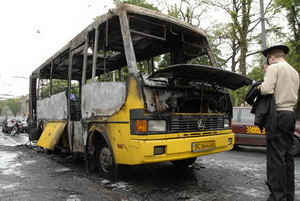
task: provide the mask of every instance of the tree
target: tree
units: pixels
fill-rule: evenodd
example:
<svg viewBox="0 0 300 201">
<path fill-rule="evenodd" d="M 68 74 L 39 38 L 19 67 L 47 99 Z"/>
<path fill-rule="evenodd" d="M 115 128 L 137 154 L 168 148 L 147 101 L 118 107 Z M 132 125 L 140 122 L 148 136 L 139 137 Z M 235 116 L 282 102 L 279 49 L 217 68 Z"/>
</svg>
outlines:
<svg viewBox="0 0 300 201">
<path fill-rule="evenodd" d="M 5 102 L 5 103 L 9 109 L 10 109 L 14 116 L 18 115 L 16 114 L 20 112 L 22 106 L 21 102 L 19 98 L 9 98 L 11 99 L 7 99 Z"/>
<path fill-rule="evenodd" d="M 206 12 L 206 8 L 203 0 L 181 0 L 177 3 L 172 4 L 174 5 L 167 5 L 168 15 L 178 18 L 184 21 L 197 27 L 200 27 L 201 19 L 202 15 Z"/>
<path fill-rule="evenodd" d="M 117 6 L 123 3 L 127 3 L 143 7 L 154 10 L 158 10 L 157 7 L 156 7 L 152 4 L 147 3 L 147 1 L 145 0 L 113 0 L 113 3 Z"/>
<path fill-rule="evenodd" d="M 246 75 L 253 80 L 257 80 L 255 81 L 262 80 L 264 76 L 262 69 L 261 68 L 261 67 L 254 67 L 251 71 L 251 72 Z"/>
<path fill-rule="evenodd" d="M 67 89 L 67 84 L 68 86 L 67 80 L 65 80 L 53 79 L 52 82 L 52 94 L 54 94 L 58 93 L 62 91 L 66 91 Z M 41 96 L 42 98 L 49 97 L 50 95 L 50 82 L 48 83 L 42 87 L 41 92 Z"/>
<path fill-rule="evenodd" d="M 224 22 L 221 27 L 222 31 L 221 35 L 218 36 L 221 40 L 222 43 L 227 43 L 229 47 L 230 52 L 229 57 L 225 60 L 231 63 L 231 67 L 232 71 L 237 71 L 237 65 L 239 65 L 239 70 L 241 74 L 246 75 L 247 71 L 247 64 L 246 59 L 250 56 L 259 52 L 257 51 L 249 52 L 249 45 L 254 46 L 259 44 L 259 34 L 255 32 L 256 28 L 260 21 L 259 10 L 254 4 L 254 0 L 236 0 L 230 1 L 226 0 L 221 2 L 219 1 L 207 1 L 206 3 L 211 6 L 219 8 L 227 13 L 230 18 L 230 22 Z M 252 49 L 257 49 L 256 47 Z"/>
<path fill-rule="evenodd" d="M 239 49 L 238 44 L 236 38 L 232 35 L 234 35 L 230 25 L 229 23 L 218 23 L 214 25 L 209 30 L 210 34 L 209 36 L 214 53 L 218 56 L 216 56 L 218 62 L 221 67 L 226 68 L 228 63 L 231 63 L 231 71 L 236 72 L 236 70 L 238 62 L 238 53 Z M 227 54 L 226 51 L 220 51 L 223 50 L 228 49 Z"/>
<path fill-rule="evenodd" d="M 0 115 L 2 115 L 2 112 L 5 105 L 5 102 L 1 100 L 0 101 Z"/>
<path fill-rule="evenodd" d="M 300 72 L 300 1 L 298 0 L 275 0 L 273 6 L 274 15 L 275 14 L 282 13 L 284 10 L 287 14 L 283 16 L 287 19 L 289 31 L 285 33 L 284 32 L 284 27 L 280 27 L 280 28 L 277 32 L 277 34 L 286 38 L 286 43 L 290 48 L 290 52 L 288 56 L 288 60 L 292 65 L 293 66 Z"/>
</svg>

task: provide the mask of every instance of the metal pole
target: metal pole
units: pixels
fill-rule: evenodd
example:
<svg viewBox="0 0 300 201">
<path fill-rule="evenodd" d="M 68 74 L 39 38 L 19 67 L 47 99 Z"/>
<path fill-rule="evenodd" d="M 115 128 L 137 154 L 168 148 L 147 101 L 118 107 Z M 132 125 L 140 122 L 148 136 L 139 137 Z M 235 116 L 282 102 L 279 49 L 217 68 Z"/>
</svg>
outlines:
<svg viewBox="0 0 300 201">
<path fill-rule="evenodd" d="M 86 83 L 86 76 L 87 62 L 88 56 L 89 40 L 89 36 L 88 33 L 85 40 L 84 55 L 83 65 L 82 80 L 82 85 L 85 85 Z"/>
<path fill-rule="evenodd" d="M 125 53 L 127 63 L 130 75 L 131 74 L 137 75 L 138 74 L 138 70 L 137 65 L 135 53 L 132 41 L 131 34 L 129 26 L 128 18 L 127 14 L 125 10 L 122 10 L 119 15 L 120 24 L 121 28 L 122 38 L 123 36 L 123 42 Z"/>
<path fill-rule="evenodd" d="M 96 71 L 97 59 L 98 51 L 97 53 L 98 49 L 99 31 L 99 27 L 97 27 L 95 31 L 94 47 L 93 55 L 93 59 L 92 74 L 92 80 L 95 81 Z"/>
<path fill-rule="evenodd" d="M 264 0 L 260 0 L 260 4 L 261 20 L 260 18 L 261 22 L 261 32 L 262 30 L 261 34 L 262 46 L 262 50 L 266 49 L 266 37 L 265 24 L 264 9 Z"/>
</svg>

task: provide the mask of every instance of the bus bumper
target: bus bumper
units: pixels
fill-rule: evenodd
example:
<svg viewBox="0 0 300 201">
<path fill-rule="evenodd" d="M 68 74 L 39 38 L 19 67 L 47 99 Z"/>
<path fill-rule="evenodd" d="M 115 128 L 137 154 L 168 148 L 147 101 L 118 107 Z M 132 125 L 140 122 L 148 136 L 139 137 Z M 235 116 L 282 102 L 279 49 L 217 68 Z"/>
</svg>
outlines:
<svg viewBox="0 0 300 201">
<path fill-rule="evenodd" d="M 169 139 L 159 140 L 131 140 L 130 147 L 132 152 L 130 155 L 132 156 L 130 161 L 123 161 L 124 164 L 128 164 L 133 165 L 150 163 L 179 160 L 207 155 L 229 150 L 233 149 L 234 141 L 234 133 L 229 133 L 227 134 L 207 136 L 184 138 Z"/>
</svg>

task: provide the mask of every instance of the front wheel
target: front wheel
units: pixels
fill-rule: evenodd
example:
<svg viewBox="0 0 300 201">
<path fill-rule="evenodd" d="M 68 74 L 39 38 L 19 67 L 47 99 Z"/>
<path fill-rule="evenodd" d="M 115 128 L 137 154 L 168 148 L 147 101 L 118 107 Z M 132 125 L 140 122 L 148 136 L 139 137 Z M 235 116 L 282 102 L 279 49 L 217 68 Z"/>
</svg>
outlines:
<svg viewBox="0 0 300 201">
<path fill-rule="evenodd" d="M 105 143 L 99 143 L 97 147 L 97 151 L 96 156 L 97 166 L 101 177 L 102 177 L 109 180 L 115 181 L 117 177 L 117 166 L 114 159 L 113 153 L 110 147 Z"/>
<path fill-rule="evenodd" d="M 17 132 L 14 128 L 11 132 L 11 136 L 15 136 L 17 133 Z"/>
<path fill-rule="evenodd" d="M 179 168 L 185 168 L 191 165 L 196 161 L 197 157 L 193 158 L 190 158 L 181 160 L 171 161 L 173 164 L 175 166 Z"/>
</svg>

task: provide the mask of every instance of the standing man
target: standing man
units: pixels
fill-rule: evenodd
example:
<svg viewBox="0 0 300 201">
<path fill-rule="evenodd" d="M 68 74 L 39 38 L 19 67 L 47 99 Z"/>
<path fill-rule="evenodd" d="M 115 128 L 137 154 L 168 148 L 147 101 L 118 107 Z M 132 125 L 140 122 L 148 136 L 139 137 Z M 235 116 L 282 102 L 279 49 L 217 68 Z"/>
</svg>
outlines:
<svg viewBox="0 0 300 201">
<path fill-rule="evenodd" d="M 265 49 L 262 53 L 267 59 L 268 66 L 264 77 L 264 81 L 258 87 L 262 95 L 273 94 L 275 98 L 276 108 L 276 116 L 277 121 L 276 125 L 271 125 L 275 131 L 269 139 L 267 137 L 267 184 L 270 191 L 270 195 L 268 201 L 294 201 L 294 167 L 293 148 L 294 146 L 293 135 L 295 128 L 295 124 L 296 118 L 293 109 L 297 101 L 298 90 L 299 86 L 299 74 L 291 65 L 286 62 L 285 56 L 289 51 L 289 47 L 282 45 L 278 45 Z"/>
</svg>

